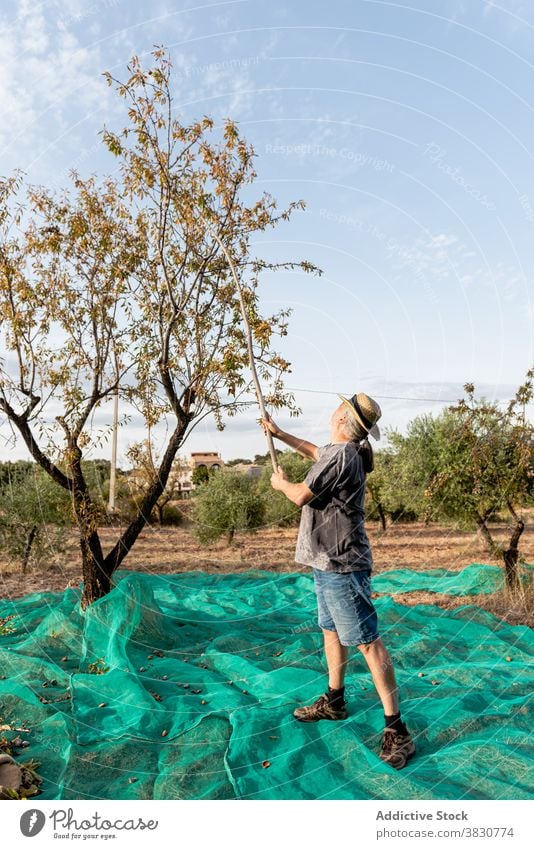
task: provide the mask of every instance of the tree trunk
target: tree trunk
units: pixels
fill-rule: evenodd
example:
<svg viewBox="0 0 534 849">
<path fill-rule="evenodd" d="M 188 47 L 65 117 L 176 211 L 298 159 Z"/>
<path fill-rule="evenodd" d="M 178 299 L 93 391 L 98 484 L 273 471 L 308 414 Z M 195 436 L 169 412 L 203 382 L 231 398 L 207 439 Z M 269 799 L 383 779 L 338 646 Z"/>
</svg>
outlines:
<svg viewBox="0 0 534 849">
<path fill-rule="evenodd" d="M 33 544 L 38 530 L 37 526 L 33 526 L 30 531 L 28 537 L 23 556 L 22 561 L 22 573 L 26 574 L 30 556 Z"/>
<path fill-rule="evenodd" d="M 227 537 L 226 542 L 229 547 L 232 543 L 234 537 L 235 529 L 231 528 L 227 533 Z"/>
<path fill-rule="evenodd" d="M 106 566 L 98 531 L 98 514 L 95 506 L 92 501 L 81 467 L 81 451 L 74 437 L 70 442 L 68 452 L 69 467 L 72 475 L 73 485 L 73 505 L 80 536 L 80 546 L 82 558 L 83 591 L 80 603 L 83 611 L 90 604 L 109 592 L 111 574 Z"/>
<path fill-rule="evenodd" d="M 98 531 L 98 518 L 96 509 L 91 499 L 81 468 L 81 452 L 74 440 L 69 446 L 69 466 L 72 471 L 74 511 L 79 529 L 83 579 L 84 586 L 80 604 L 83 611 L 92 603 L 107 594 L 111 587 L 111 577 L 131 549 L 146 524 L 157 502 L 165 488 L 173 462 L 191 417 L 185 416 L 178 423 L 171 437 L 154 483 L 141 502 L 137 514 L 109 553 L 104 557 Z"/>
<path fill-rule="evenodd" d="M 82 558 L 83 591 L 81 601 L 81 606 L 83 610 L 90 604 L 108 593 L 110 589 L 110 580 L 111 574 L 107 568 L 98 532 L 93 506 L 88 495 L 84 495 L 75 506 L 75 510 L 80 534 L 80 546 Z"/>
<path fill-rule="evenodd" d="M 519 554 L 518 544 L 520 537 L 524 530 L 525 524 L 521 519 L 517 519 L 517 522 L 510 539 L 509 546 L 503 553 L 505 569 L 505 577 L 507 587 L 512 590 L 516 590 L 520 588 L 520 584 L 517 566 Z"/>
<path fill-rule="evenodd" d="M 387 528 L 386 520 L 386 516 L 383 509 L 381 502 L 377 502 L 377 509 L 379 514 L 381 526 L 383 531 L 385 532 Z"/>
<path fill-rule="evenodd" d="M 478 536 L 482 541 L 488 553 L 493 555 L 496 549 L 494 541 L 488 528 L 486 523 L 487 519 L 487 515 L 482 516 L 477 513 L 476 520 L 478 528 Z"/>
<path fill-rule="evenodd" d="M 157 503 L 155 507 L 157 514 L 158 518 L 158 522 L 160 526 L 163 526 L 163 522 L 164 506 Z"/>
<path fill-rule="evenodd" d="M 110 576 L 107 572 L 105 566 L 104 559 L 97 533 L 95 532 L 87 538 L 81 538 L 80 542 L 82 557 L 83 591 L 80 604 L 83 611 L 95 601 L 109 593 L 111 585 Z"/>
</svg>

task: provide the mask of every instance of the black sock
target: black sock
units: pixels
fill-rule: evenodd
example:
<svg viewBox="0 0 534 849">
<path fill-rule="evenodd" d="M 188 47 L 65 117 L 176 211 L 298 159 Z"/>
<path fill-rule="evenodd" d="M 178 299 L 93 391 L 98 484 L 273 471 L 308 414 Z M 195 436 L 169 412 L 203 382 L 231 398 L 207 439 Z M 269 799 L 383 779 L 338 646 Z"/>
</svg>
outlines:
<svg viewBox="0 0 534 849">
<path fill-rule="evenodd" d="M 402 721 L 400 712 L 392 715 L 384 715 L 385 723 L 385 727 L 394 729 L 397 732 L 401 734 L 407 734 L 408 732 L 406 727 L 403 721 Z"/>
<path fill-rule="evenodd" d="M 328 698 L 329 703 L 336 709 L 343 707 L 344 703 L 344 696 L 345 686 L 338 689 L 332 688 L 329 686 L 326 694 Z"/>
</svg>

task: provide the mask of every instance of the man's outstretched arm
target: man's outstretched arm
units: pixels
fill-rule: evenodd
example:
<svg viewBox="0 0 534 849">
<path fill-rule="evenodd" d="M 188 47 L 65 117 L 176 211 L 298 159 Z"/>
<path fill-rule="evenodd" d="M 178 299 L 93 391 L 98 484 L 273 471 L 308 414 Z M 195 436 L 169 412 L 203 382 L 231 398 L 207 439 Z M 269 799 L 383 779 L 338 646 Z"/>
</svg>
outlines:
<svg viewBox="0 0 534 849">
<path fill-rule="evenodd" d="M 267 427 L 271 432 L 273 436 L 279 439 L 303 456 L 316 460 L 318 459 L 318 446 L 308 441 L 299 438 L 283 431 L 276 425 L 269 414 L 266 414 L 266 418 L 260 419 L 264 431 Z"/>
<path fill-rule="evenodd" d="M 300 507 L 309 502 L 315 495 L 304 482 L 298 483 L 293 483 L 288 480 L 282 468 L 278 465 L 278 471 L 271 475 L 271 484 L 273 488 L 280 491 L 291 501 Z"/>
</svg>

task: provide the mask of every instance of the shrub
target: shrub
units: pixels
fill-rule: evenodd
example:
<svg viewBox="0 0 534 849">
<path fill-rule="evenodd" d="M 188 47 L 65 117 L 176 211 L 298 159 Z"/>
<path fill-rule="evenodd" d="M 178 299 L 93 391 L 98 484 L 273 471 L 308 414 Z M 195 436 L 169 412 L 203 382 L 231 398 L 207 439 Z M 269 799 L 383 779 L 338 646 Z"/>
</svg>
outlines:
<svg viewBox="0 0 534 849">
<path fill-rule="evenodd" d="M 258 490 L 256 482 L 247 476 L 227 469 L 223 469 L 209 477 L 208 481 L 198 489 L 194 499 L 193 514 L 195 533 L 201 543 L 210 543 L 226 534 L 228 543 L 231 543 L 235 532 L 256 530 L 263 523 L 265 512 L 264 500 Z"/>
<path fill-rule="evenodd" d="M 300 515 L 300 509 L 286 498 L 283 493 L 272 489 L 270 481 L 273 470 L 271 461 L 265 465 L 258 483 L 259 491 L 265 501 L 265 521 L 267 525 L 275 525 L 279 527 L 293 526 L 299 523 Z M 286 474 L 289 480 L 294 483 L 303 481 L 308 471 L 313 464 L 312 460 L 303 457 L 294 451 L 289 450 L 278 454 L 278 462 Z"/>
<path fill-rule="evenodd" d="M 165 526 L 178 526 L 183 524 L 184 520 L 184 515 L 178 507 L 172 504 L 167 504 L 163 509 L 162 524 Z"/>
</svg>

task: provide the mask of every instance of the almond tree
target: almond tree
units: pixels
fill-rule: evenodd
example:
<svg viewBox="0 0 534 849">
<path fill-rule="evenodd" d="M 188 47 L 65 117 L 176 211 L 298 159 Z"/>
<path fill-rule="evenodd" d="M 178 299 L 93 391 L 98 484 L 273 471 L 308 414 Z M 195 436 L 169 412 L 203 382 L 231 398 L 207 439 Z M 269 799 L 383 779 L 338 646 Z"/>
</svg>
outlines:
<svg viewBox="0 0 534 849">
<path fill-rule="evenodd" d="M 224 429 L 223 414 L 236 415 L 249 388 L 246 346 L 235 285 L 228 265 L 229 256 L 242 282 L 260 374 L 268 388 L 267 403 L 298 413 L 293 396 L 284 391 L 283 378 L 290 364 L 272 349 L 273 336 L 287 334 L 288 309 L 264 317 L 258 310 L 258 285 L 261 272 L 284 269 L 318 272 L 308 261 L 272 263 L 259 258 L 253 249 L 263 231 L 289 219 L 293 211 L 304 206 L 299 200 L 280 212 L 271 195 L 254 196 L 254 149 L 241 138 L 235 123 L 228 119 L 219 130 L 208 116 L 186 125 L 174 116 L 170 58 L 162 48 L 156 48 L 151 68 L 144 69 L 135 55 L 128 66 L 128 79 L 122 82 L 105 73 L 106 80 L 127 104 L 128 124 L 120 131 L 104 128 L 102 138 L 109 151 L 117 157 L 119 178 L 83 178 L 71 171 L 72 188 L 57 195 L 43 187 L 27 186 L 25 200 L 20 200 L 24 181 L 20 171 L 0 182 L 0 317 L 8 355 L 0 363 L 0 409 L 41 467 L 70 495 L 80 537 L 83 580 L 82 608 L 110 591 L 111 577 L 131 549 L 164 490 L 177 451 L 200 420 L 213 413 L 219 429 Z M 157 471 L 134 517 L 108 552 L 104 553 L 98 531 L 98 514 L 82 470 L 83 456 L 107 435 L 93 426 L 93 416 L 115 392 L 142 415 L 147 430 L 170 419 L 169 435 Z"/>
</svg>

